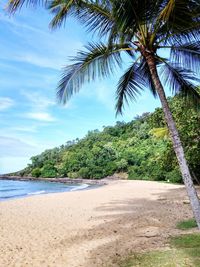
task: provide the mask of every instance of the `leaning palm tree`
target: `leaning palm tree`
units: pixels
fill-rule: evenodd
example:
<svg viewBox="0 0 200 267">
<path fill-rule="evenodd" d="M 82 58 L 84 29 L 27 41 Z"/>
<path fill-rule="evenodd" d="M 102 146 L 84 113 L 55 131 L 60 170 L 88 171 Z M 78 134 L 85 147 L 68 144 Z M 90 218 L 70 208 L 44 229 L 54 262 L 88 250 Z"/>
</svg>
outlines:
<svg viewBox="0 0 200 267">
<path fill-rule="evenodd" d="M 200 83 L 197 74 L 200 69 L 200 38 L 199 34 L 200 26 L 200 10 L 199 1 L 191 0 L 109 0 L 54 0 L 45 3 L 54 15 L 51 25 L 53 28 L 61 26 L 65 21 L 68 16 L 74 16 L 91 31 L 98 35 L 105 42 L 93 43 L 89 43 L 84 51 L 79 51 L 73 60 L 73 64 L 66 67 L 63 72 L 62 78 L 58 85 L 57 95 L 59 100 L 64 103 L 75 93 L 77 93 L 83 84 L 98 78 L 106 77 L 113 74 L 116 67 L 121 67 L 124 59 L 123 54 L 130 56 L 130 65 L 118 82 L 116 93 L 116 109 L 117 113 L 122 113 L 124 108 L 124 104 L 129 102 L 129 100 L 135 100 L 138 94 L 145 90 L 150 89 L 154 97 L 158 96 L 161 102 L 166 122 L 171 138 L 182 176 L 190 201 L 195 218 L 200 230 L 200 203 L 192 179 L 184 153 L 181 141 L 171 112 L 168 104 L 164 89 L 170 88 L 173 94 L 179 94 L 184 97 L 193 102 L 198 106 L 200 105 L 200 97 L 195 84 Z M 24 0 L 11 0 L 10 5 L 10 10 L 14 11 L 23 4 Z M 29 3 L 35 3 L 33 0 Z"/>
</svg>

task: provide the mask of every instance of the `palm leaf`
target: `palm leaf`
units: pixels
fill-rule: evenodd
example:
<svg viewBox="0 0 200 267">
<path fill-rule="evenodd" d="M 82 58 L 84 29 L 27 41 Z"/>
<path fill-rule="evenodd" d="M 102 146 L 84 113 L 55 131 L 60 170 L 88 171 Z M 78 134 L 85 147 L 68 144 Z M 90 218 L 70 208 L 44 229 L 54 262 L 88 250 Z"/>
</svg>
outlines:
<svg viewBox="0 0 200 267">
<path fill-rule="evenodd" d="M 195 1 L 191 0 L 169 0 L 167 1 L 163 1 L 164 7 L 159 16 L 158 19 L 165 23 L 170 31 L 177 32 L 175 31 L 180 31 L 180 29 L 188 28 L 188 26 L 192 26 L 195 21 L 196 21 L 197 17 L 197 2 L 195 5 Z"/>
<path fill-rule="evenodd" d="M 140 66 L 136 63 L 129 68 L 128 69 L 120 79 L 117 87 L 116 100 L 117 100 L 116 107 L 116 114 L 121 113 L 122 115 L 124 104 L 125 103 L 127 103 L 128 105 L 129 100 L 135 100 L 138 95 L 142 89 L 143 90 L 145 87 L 145 81 L 143 77 L 140 74 L 138 70 L 138 66 Z"/>
<path fill-rule="evenodd" d="M 153 14 L 151 11 L 155 9 L 155 1 L 150 0 L 146 1 L 146 0 L 142 1 L 134 0 L 120 0 L 122 1 L 115 0 L 113 5 L 113 15 L 115 19 L 115 25 L 117 25 L 117 29 L 125 34 L 128 30 L 129 31 L 130 35 L 132 30 L 132 35 L 133 37 L 135 33 L 139 32 L 142 34 L 144 33 L 142 27 L 140 26 L 146 25 L 147 20 L 151 18 L 152 18 Z"/>
<path fill-rule="evenodd" d="M 24 5 L 29 6 L 45 5 L 47 1 L 48 0 L 10 0 L 8 3 L 8 4 L 7 8 L 10 13 L 14 13 Z"/>
<path fill-rule="evenodd" d="M 169 132 L 167 127 L 161 127 L 159 128 L 154 128 L 149 131 L 149 133 L 153 135 L 155 138 L 160 139 L 165 139 L 169 138 Z"/>
<path fill-rule="evenodd" d="M 120 54 L 122 52 L 130 49 L 127 44 L 120 45 L 116 44 L 112 46 L 107 46 L 103 44 L 95 44 L 91 43 L 86 47 L 88 51 L 80 51 L 74 59 L 72 60 L 77 62 L 76 63 L 66 67 L 64 70 L 62 77 L 58 85 L 57 92 L 57 96 L 59 100 L 64 103 L 75 93 L 79 91 L 83 83 L 92 81 L 96 78 L 100 78 L 109 76 L 114 71 L 117 66 L 121 66 L 122 60 Z"/>
<path fill-rule="evenodd" d="M 165 5 L 163 9 L 161 11 L 159 15 L 159 19 L 165 22 L 168 21 L 171 15 L 172 14 L 175 7 L 175 2 L 177 1 L 173 0 L 169 0 L 167 4 L 166 2 Z"/>
<path fill-rule="evenodd" d="M 200 20 L 200 14 L 198 1 L 188 0 L 168 0 L 163 2 L 163 9 L 157 19 L 156 26 L 157 24 L 156 35 L 157 42 L 163 45 L 169 44 L 170 45 L 179 44 L 183 44 L 192 40 L 199 40 Z"/>
<path fill-rule="evenodd" d="M 164 61 L 164 65 L 160 68 L 161 77 L 164 84 L 164 85 L 169 86 L 173 94 L 180 94 L 185 97 L 191 100 L 195 103 L 196 107 L 200 105 L 200 94 L 198 93 L 198 89 L 196 85 L 193 83 L 199 83 L 200 79 L 194 76 L 194 74 L 191 70 L 187 70 L 180 67 L 179 65 L 171 63 Z"/>
<path fill-rule="evenodd" d="M 72 14 L 78 12 L 79 9 L 82 1 L 68 0 L 54 0 L 49 2 L 48 1 L 47 8 L 55 15 L 50 23 L 51 28 L 61 27 L 62 23 L 65 23 L 67 16 Z"/>
<path fill-rule="evenodd" d="M 88 31 L 92 31 L 97 32 L 101 35 L 107 33 L 112 26 L 113 23 L 111 13 L 110 15 L 109 9 L 105 6 L 97 4 L 100 1 L 91 2 L 93 1 L 73 0 L 54 0 L 47 6 L 54 15 L 54 17 L 49 25 L 53 28 L 56 28 L 61 26 L 66 20 L 67 16 L 72 16 L 79 20 L 88 30 Z"/>
<path fill-rule="evenodd" d="M 111 1 L 103 1 L 97 0 L 95 1 L 90 1 L 93 3 L 88 3 L 86 4 L 86 8 L 82 10 L 82 12 L 80 15 L 80 21 L 85 25 L 88 30 L 96 33 L 97 32 L 100 36 L 101 37 L 108 34 L 112 28 L 114 24 L 114 20 L 109 2 Z"/>
<path fill-rule="evenodd" d="M 175 62 L 180 65 L 182 65 L 186 68 L 190 69 L 196 72 L 199 72 L 200 70 L 200 41 L 195 41 L 197 42 L 192 42 L 184 44 L 185 45 L 175 46 L 171 46 L 171 52 L 170 56 L 171 60 Z"/>
</svg>

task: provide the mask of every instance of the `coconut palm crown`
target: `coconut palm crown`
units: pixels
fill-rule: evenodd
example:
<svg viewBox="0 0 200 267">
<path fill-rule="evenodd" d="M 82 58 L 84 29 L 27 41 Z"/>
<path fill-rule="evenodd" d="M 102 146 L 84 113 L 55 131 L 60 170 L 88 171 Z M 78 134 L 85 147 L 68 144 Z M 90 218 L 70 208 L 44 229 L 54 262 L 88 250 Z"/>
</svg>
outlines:
<svg viewBox="0 0 200 267">
<path fill-rule="evenodd" d="M 65 68 L 63 74 L 62 78 L 58 86 L 58 99 L 64 103 L 75 93 L 79 91 L 83 83 L 111 75 L 117 66 L 121 67 L 123 60 L 122 54 L 125 53 L 130 57 L 130 66 L 120 79 L 117 86 L 116 105 L 117 112 L 122 112 L 124 103 L 135 99 L 138 94 L 143 90 L 150 89 L 154 96 L 156 97 L 158 93 L 155 87 L 148 62 L 153 59 L 157 71 L 163 85 L 169 87 L 174 94 L 180 93 L 191 98 L 196 102 L 197 106 L 200 102 L 200 96 L 195 85 L 200 80 L 196 77 L 200 69 L 200 42 L 199 31 L 200 27 L 199 8 L 197 1 L 169 0 L 171 1 L 135 1 L 131 0 L 117 1 L 65 1 L 55 0 L 49 4 L 49 7 L 55 15 L 51 23 L 51 27 L 57 27 L 64 23 L 67 15 L 73 15 L 86 25 L 89 30 L 99 34 L 100 37 L 106 37 L 107 42 L 89 43 L 84 51 L 80 51 L 75 58 L 72 59 L 75 63 Z M 162 50 L 168 52 L 163 54 L 169 54 L 168 58 L 163 57 Z"/>
<path fill-rule="evenodd" d="M 90 43 L 86 46 L 84 51 L 79 51 L 76 57 L 72 59 L 73 63 L 65 68 L 57 89 L 57 94 L 59 101 L 65 103 L 73 94 L 78 92 L 83 84 L 98 78 L 106 77 L 113 74 L 116 67 L 121 67 L 123 62 L 123 52 L 130 57 L 130 66 L 121 77 L 118 83 L 116 93 L 116 109 L 117 113 L 122 113 L 125 104 L 131 100 L 135 100 L 138 94 L 145 90 L 150 89 L 154 97 L 158 96 L 160 99 L 169 131 L 185 185 L 199 229 L 200 229 L 200 203 L 194 187 L 177 129 L 168 105 L 164 89 L 169 87 L 173 94 L 180 94 L 195 102 L 196 106 L 200 107 L 200 96 L 196 86 L 200 81 L 198 77 L 200 70 L 200 8 L 199 1 L 190 0 L 111 0 L 55 0 L 44 3 L 54 15 L 50 25 L 53 28 L 59 27 L 66 22 L 67 16 L 73 16 L 86 26 L 88 30 L 99 36 L 100 42 L 96 43 Z M 11 0 L 9 5 L 10 11 L 14 11 L 23 4 L 25 0 Z M 30 0 L 26 3 L 35 4 L 37 0 Z"/>
<path fill-rule="evenodd" d="M 118 83 L 116 96 L 117 102 L 116 106 L 117 112 L 122 112 L 123 104 L 129 100 L 133 100 L 143 90 L 150 89 L 155 98 L 157 93 L 148 64 L 148 59 L 153 57 L 156 68 L 163 84 L 169 87 L 174 94 L 181 93 L 185 96 L 189 96 L 196 101 L 197 107 L 200 102 L 200 96 L 197 88 L 194 84 L 200 81 L 197 77 L 200 70 L 200 6 L 197 1 L 189 0 L 121 0 L 123 1 L 113 0 L 109 1 L 93 0 L 54 0 L 52 1 L 44 1 L 46 5 L 54 15 L 54 17 L 50 24 L 52 28 L 60 27 L 66 20 L 67 16 L 73 16 L 81 21 L 91 31 L 96 33 L 101 37 L 107 37 L 107 42 L 89 43 L 84 51 L 80 51 L 75 58 L 72 59 L 75 63 L 66 67 L 63 73 L 62 78 L 58 86 L 58 98 L 61 102 L 65 103 L 73 94 L 78 92 L 83 83 L 92 81 L 96 78 L 106 77 L 113 74 L 116 66 L 121 67 L 123 61 L 121 55 L 125 53 L 130 56 L 131 65 L 123 75 Z M 36 0 L 11 0 L 9 6 L 10 11 L 14 11 L 25 3 L 35 5 L 38 1 Z M 162 50 L 170 50 L 168 58 L 162 57 Z"/>
</svg>

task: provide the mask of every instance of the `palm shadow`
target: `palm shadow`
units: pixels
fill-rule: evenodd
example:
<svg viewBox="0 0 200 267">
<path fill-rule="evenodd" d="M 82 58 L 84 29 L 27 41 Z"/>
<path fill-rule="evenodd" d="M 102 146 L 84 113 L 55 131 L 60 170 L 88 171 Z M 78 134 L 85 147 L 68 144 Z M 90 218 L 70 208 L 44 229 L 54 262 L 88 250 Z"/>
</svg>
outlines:
<svg viewBox="0 0 200 267">
<path fill-rule="evenodd" d="M 86 230 L 82 233 L 78 233 L 74 238 L 72 245 L 80 245 L 80 249 L 86 249 L 88 257 L 84 266 L 95 266 L 104 267 L 111 266 L 118 266 L 121 257 L 125 257 L 135 252 L 142 252 L 148 250 L 161 249 L 167 245 L 169 236 L 182 233 L 181 230 L 176 229 L 177 222 L 192 217 L 192 212 L 189 205 L 182 202 L 186 197 L 185 187 L 176 189 L 168 189 L 165 193 L 153 194 L 156 199 L 152 200 L 142 198 L 134 199 L 130 198 L 123 201 L 116 200 L 104 204 L 96 208 L 98 215 L 90 218 L 90 221 L 94 222 L 95 226 Z M 92 249 L 88 246 L 81 247 L 84 239 L 84 244 L 96 241 L 97 245 Z M 62 244 L 69 247 L 69 240 L 62 240 Z"/>
</svg>

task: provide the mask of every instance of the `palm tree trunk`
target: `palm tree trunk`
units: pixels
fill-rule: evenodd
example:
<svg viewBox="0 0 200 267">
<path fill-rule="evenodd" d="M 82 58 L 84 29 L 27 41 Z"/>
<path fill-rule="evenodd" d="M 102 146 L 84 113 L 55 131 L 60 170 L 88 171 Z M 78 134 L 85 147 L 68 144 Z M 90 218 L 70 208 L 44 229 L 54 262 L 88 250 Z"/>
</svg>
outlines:
<svg viewBox="0 0 200 267">
<path fill-rule="evenodd" d="M 182 176 L 186 189 L 192 208 L 194 216 L 196 220 L 199 229 L 200 231 L 200 202 L 196 191 L 193 182 L 188 166 L 184 153 L 183 147 L 180 139 L 178 131 L 168 104 L 164 89 L 161 83 L 160 79 L 158 75 L 154 57 L 152 54 L 148 54 L 144 57 L 146 57 L 147 63 L 149 67 L 152 79 L 156 90 L 160 99 L 164 113 L 165 118 L 170 134 L 173 143 L 173 147 L 177 158 Z"/>
</svg>

